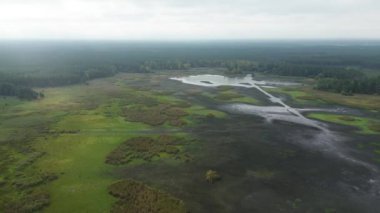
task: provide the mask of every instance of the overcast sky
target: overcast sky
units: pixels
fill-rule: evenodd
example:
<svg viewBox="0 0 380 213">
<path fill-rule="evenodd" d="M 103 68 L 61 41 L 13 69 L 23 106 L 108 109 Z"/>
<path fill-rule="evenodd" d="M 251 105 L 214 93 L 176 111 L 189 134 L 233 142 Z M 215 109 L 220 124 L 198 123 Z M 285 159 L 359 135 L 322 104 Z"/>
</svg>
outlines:
<svg viewBox="0 0 380 213">
<path fill-rule="evenodd" d="M 161 40 L 231 39 L 297 39 L 304 38 L 308 39 L 317 38 L 329 39 L 340 38 L 363 38 L 380 39 L 380 0 L 237 0 L 0 0 L 0 38 L 17 39 L 85 39 Z"/>
</svg>

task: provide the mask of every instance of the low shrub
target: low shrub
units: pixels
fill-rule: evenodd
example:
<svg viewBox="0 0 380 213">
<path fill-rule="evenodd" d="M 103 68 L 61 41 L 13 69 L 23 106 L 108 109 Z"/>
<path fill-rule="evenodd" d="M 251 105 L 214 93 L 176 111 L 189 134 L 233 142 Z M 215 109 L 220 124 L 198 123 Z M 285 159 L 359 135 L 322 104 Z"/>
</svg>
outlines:
<svg viewBox="0 0 380 213">
<path fill-rule="evenodd" d="M 132 180 L 123 180 L 109 186 L 109 193 L 113 196 L 119 199 L 112 207 L 111 212 L 114 213 L 122 213 L 126 212 L 131 213 L 149 213 L 153 212 L 158 213 L 185 213 L 186 211 L 184 203 L 180 200 L 175 198 L 168 194 L 149 187 L 143 183 Z"/>
<path fill-rule="evenodd" d="M 212 184 L 222 179 L 221 178 L 221 177 L 219 173 L 213 170 L 208 170 L 206 173 L 205 177 L 206 181 Z"/>
<path fill-rule="evenodd" d="M 349 116 L 340 116 L 339 119 L 345 121 L 355 121 L 357 120 L 353 117 Z"/>
<path fill-rule="evenodd" d="M 376 132 L 380 132 L 380 122 L 370 121 L 368 128 L 372 131 Z"/>
<path fill-rule="evenodd" d="M 46 192 L 32 192 L 32 193 L 21 199 L 20 200 L 9 203 L 5 208 L 4 212 L 7 213 L 21 213 L 38 212 L 49 205 L 50 203 L 50 197 L 48 193 Z"/>
<path fill-rule="evenodd" d="M 153 126 L 158 126 L 163 124 L 167 122 L 173 126 L 182 126 L 186 124 L 186 123 L 180 119 L 188 114 L 182 109 L 168 104 L 160 104 L 156 106 L 148 107 L 141 105 L 135 105 L 124 108 L 123 114 L 126 120 L 133 122 L 141 122 Z"/>
<path fill-rule="evenodd" d="M 58 176 L 52 173 L 45 173 L 47 174 L 43 174 L 31 176 L 26 177 L 24 176 L 15 180 L 13 183 L 13 185 L 20 189 L 24 189 L 36 186 L 42 184 L 44 184 L 57 179 L 58 177 Z"/>
<path fill-rule="evenodd" d="M 138 137 L 132 138 L 126 141 L 120 145 L 114 150 L 106 157 L 106 163 L 116 165 L 125 164 L 129 163 L 134 160 L 152 161 L 154 157 L 160 157 L 160 154 L 165 153 L 170 157 L 176 159 L 188 159 L 184 156 L 180 156 L 183 154 L 179 147 L 187 143 L 184 139 L 177 137 L 170 136 L 166 135 L 162 135 L 156 138 L 148 137 Z"/>
</svg>

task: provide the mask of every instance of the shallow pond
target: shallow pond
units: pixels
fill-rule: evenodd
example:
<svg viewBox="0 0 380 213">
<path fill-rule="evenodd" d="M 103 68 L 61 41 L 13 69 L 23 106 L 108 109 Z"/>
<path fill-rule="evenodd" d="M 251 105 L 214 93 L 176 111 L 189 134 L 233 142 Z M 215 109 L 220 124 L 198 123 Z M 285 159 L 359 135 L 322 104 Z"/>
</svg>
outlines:
<svg viewBox="0 0 380 213">
<path fill-rule="evenodd" d="M 244 104 L 232 104 L 220 107 L 232 113 L 241 113 L 252 114 L 266 118 L 268 120 L 279 120 L 306 125 L 324 130 L 320 123 L 309 119 L 303 116 L 299 111 L 299 110 L 291 107 L 278 98 L 261 88 L 269 85 L 270 87 L 277 86 L 287 86 L 297 84 L 290 82 L 277 82 L 257 81 L 253 79 L 252 75 L 247 75 L 243 78 L 239 77 L 232 77 L 234 78 L 218 75 L 193 75 L 191 76 L 169 78 L 172 80 L 176 80 L 186 84 L 208 87 L 215 87 L 226 86 L 239 87 L 252 88 L 256 89 L 266 96 L 275 106 L 259 106 Z M 317 111 L 323 111 L 323 109 L 314 109 Z M 308 111 L 313 111 L 312 109 L 308 109 Z"/>
<path fill-rule="evenodd" d="M 254 85 L 266 86 L 268 87 L 283 86 L 287 86 L 298 85 L 298 83 L 289 82 L 269 81 L 258 81 L 253 79 L 252 75 L 247 75 L 244 77 L 228 77 L 220 75 L 215 75 L 206 74 L 202 75 L 194 75 L 182 77 L 173 77 L 169 79 L 176 80 L 177 80 L 187 84 L 191 84 L 201 86 L 215 87 L 222 86 L 229 86 L 248 87 L 246 88 L 254 87 Z"/>
</svg>

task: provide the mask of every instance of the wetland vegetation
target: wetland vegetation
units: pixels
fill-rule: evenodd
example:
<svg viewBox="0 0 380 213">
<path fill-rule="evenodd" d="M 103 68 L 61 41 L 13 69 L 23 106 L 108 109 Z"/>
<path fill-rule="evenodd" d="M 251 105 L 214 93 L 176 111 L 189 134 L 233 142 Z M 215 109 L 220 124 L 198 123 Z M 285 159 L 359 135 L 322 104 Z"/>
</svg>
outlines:
<svg viewBox="0 0 380 213">
<path fill-rule="evenodd" d="M 148 161 L 148 162 L 161 157 L 171 158 L 180 160 L 186 159 L 186 161 L 190 161 L 190 155 L 183 153 L 183 146 L 186 145 L 186 141 L 182 138 L 171 136 L 165 135 L 161 135 L 156 138 L 146 137 L 142 137 L 132 138 L 123 143 L 109 154 L 106 159 L 106 163 L 115 165 L 131 163 L 134 161 Z"/>
<path fill-rule="evenodd" d="M 118 213 L 128 212 L 135 213 L 146 212 L 169 213 L 185 213 L 186 211 L 183 201 L 177 199 L 167 194 L 147 186 L 145 184 L 132 180 L 125 180 L 112 184 L 109 188 L 109 193 L 113 196 L 119 199 L 112 207 L 111 212 Z"/>
<path fill-rule="evenodd" d="M 379 79 L 380 45 L 364 46 L 354 41 L 338 47 L 333 43 L 248 43 L 163 43 L 83 43 L 79 48 L 77 43 L 9 43 L 0 43 L 0 102 L 0 212 L 375 212 L 379 208 L 380 190 L 380 110 L 379 81 L 372 80 L 369 91 L 352 87 L 360 85 L 366 89 L 367 79 Z M 324 80 L 337 78 L 344 79 L 355 78 L 357 82 L 345 87 L 323 89 L 319 86 Z M 5 49 L 13 51 L 10 56 Z"/>
</svg>

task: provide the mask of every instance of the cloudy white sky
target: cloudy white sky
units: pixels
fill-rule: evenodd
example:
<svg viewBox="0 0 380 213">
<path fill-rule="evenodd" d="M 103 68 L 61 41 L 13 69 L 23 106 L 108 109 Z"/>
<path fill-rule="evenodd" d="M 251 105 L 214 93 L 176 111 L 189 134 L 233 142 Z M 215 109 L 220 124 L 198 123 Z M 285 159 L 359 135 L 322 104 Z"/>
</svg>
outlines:
<svg viewBox="0 0 380 213">
<path fill-rule="evenodd" d="M 0 0 L 0 38 L 11 39 L 93 39 L 160 40 L 184 39 L 188 40 L 207 39 L 278 39 L 321 38 L 325 39 L 338 38 L 363 38 L 380 39 L 380 0 L 246 0 Z"/>
</svg>

